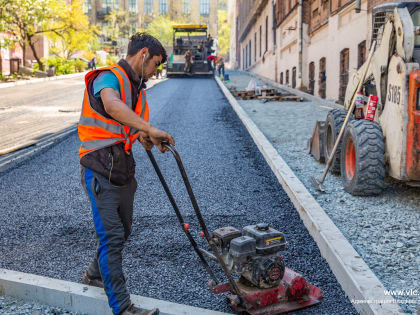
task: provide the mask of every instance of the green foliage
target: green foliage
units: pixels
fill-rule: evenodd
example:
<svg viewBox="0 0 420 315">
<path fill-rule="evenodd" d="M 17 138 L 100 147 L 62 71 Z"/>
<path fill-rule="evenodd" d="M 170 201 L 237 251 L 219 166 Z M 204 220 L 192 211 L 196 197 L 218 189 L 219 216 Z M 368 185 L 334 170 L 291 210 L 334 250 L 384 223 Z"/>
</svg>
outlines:
<svg viewBox="0 0 420 315">
<path fill-rule="evenodd" d="M 33 40 L 35 36 L 50 32 L 61 32 L 64 28 L 62 22 L 65 11 L 65 4 L 64 0 L 15 0 L 11 1 L 5 0 L 0 0 L 3 1 L 0 12 L 0 29 L 11 33 L 16 39 L 16 40 L 24 49 L 29 46 L 38 62 L 39 67 L 43 70 L 43 65 L 37 54 Z"/>
<path fill-rule="evenodd" d="M 108 54 L 106 58 L 106 65 L 108 66 L 114 64 L 118 62 L 118 57 L 110 54 Z"/>
<path fill-rule="evenodd" d="M 48 66 L 54 66 L 56 69 L 56 75 L 72 74 L 72 73 L 85 71 L 87 68 L 87 63 L 81 60 L 77 59 L 73 59 L 69 60 L 65 58 L 63 58 L 59 56 L 51 56 L 47 58 L 42 60 L 45 65 Z M 33 69 L 33 71 L 39 70 L 39 66 L 38 64 L 34 64 Z"/>
<path fill-rule="evenodd" d="M 219 54 L 221 55 L 225 55 L 228 53 L 230 46 L 230 33 L 231 25 L 228 23 L 227 12 L 226 10 L 218 10 L 218 38 Z"/>
<path fill-rule="evenodd" d="M 128 38 L 136 32 L 135 26 L 133 25 L 132 21 L 137 18 L 134 14 L 127 11 L 121 10 L 114 10 L 105 17 L 106 24 L 102 29 L 105 36 L 112 40 L 116 40 L 120 38 Z"/>
<path fill-rule="evenodd" d="M 173 31 L 172 26 L 176 24 L 183 24 L 186 22 L 184 19 L 176 20 L 171 20 L 168 16 L 160 15 L 151 22 L 146 29 L 142 30 L 147 32 L 151 35 L 155 37 L 165 46 L 171 46 L 173 39 Z"/>
<path fill-rule="evenodd" d="M 74 60 L 74 65 L 76 73 L 77 72 L 82 72 L 86 70 L 87 70 L 88 66 L 87 63 L 79 59 L 75 59 L 77 60 Z"/>
</svg>

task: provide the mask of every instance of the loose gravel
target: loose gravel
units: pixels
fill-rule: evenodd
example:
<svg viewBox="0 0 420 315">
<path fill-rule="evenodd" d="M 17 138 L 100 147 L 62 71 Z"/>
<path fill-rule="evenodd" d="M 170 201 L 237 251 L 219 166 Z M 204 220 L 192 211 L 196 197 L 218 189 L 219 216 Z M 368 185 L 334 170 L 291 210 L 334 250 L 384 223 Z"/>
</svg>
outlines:
<svg viewBox="0 0 420 315">
<path fill-rule="evenodd" d="M 237 100 L 254 122 L 265 135 L 345 236 L 386 287 L 390 290 L 416 290 L 420 293 L 420 189 L 406 186 L 388 179 L 386 190 L 380 196 L 372 197 L 354 197 L 343 190 L 340 177 L 329 174 L 324 184 L 327 194 L 322 194 L 315 190 L 308 181 L 311 176 L 320 177 L 325 166 L 315 161 L 307 152 L 307 141 L 311 136 L 316 120 L 325 120 L 329 109 L 324 107 L 322 103 L 307 101 L 301 103 L 291 102 L 274 102 L 262 103 L 257 100 Z M 252 77 L 243 72 L 229 72 L 231 81 L 225 85 L 241 90 L 245 89 Z M 400 303 L 401 308 L 408 313 L 415 313 L 420 303 L 419 295 L 415 296 L 404 295 L 400 296 L 394 295 L 397 300 L 411 300 L 415 303 Z M 258 78 L 254 78 L 260 86 L 271 87 L 268 83 Z"/>
<path fill-rule="evenodd" d="M 223 226 L 232 225 L 238 228 L 265 221 L 285 234 L 288 242 L 284 257 L 288 267 L 303 274 L 308 280 L 323 289 L 326 295 L 319 305 L 300 311 L 295 314 L 357 314 L 338 283 L 303 224 L 287 195 L 283 190 L 246 130 L 217 86 L 213 79 L 171 79 L 151 89 L 148 93 L 152 123 L 173 135 L 201 209 L 210 231 Z M 90 207 L 81 187 L 77 151 L 79 142 L 76 136 L 71 136 L 48 151 L 7 172 L 0 175 L 0 203 L 2 207 L 0 214 L 0 267 L 25 272 L 78 282 L 94 254 L 96 243 Z M 180 228 L 173 210 L 143 149 L 137 145 L 134 150 L 137 163 L 136 177 L 139 185 L 135 200 L 133 233 L 124 251 L 124 268 L 130 293 L 221 311 L 232 311 L 225 298 L 210 293 L 208 289 L 208 277 Z M 155 156 L 192 232 L 204 247 L 203 241 L 199 237 L 200 230 L 174 159 L 169 152 L 163 155 L 154 150 Z"/>
<path fill-rule="evenodd" d="M 10 297 L 0 296 L 0 315 L 77 315 L 81 313 L 75 313 L 64 310 L 60 308 L 52 307 L 45 305 L 37 304 L 39 303 L 26 302 L 22 300 Z"/>
</svg>

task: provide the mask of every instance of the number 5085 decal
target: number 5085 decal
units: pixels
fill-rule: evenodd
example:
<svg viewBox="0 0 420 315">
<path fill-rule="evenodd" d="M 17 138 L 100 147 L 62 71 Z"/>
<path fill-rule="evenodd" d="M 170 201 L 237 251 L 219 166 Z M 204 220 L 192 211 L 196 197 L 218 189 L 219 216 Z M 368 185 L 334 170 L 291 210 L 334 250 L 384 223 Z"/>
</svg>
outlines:
<svg viewBox="0 0 420 315">
<path fill-rule="evenodd" d="M 388 101 L 389 101 L 396 104 L 400 104 L 401 96 L 401 86 L 397 86 L 395 85 L 389 84 L 388 95 Z"/>
</svg>

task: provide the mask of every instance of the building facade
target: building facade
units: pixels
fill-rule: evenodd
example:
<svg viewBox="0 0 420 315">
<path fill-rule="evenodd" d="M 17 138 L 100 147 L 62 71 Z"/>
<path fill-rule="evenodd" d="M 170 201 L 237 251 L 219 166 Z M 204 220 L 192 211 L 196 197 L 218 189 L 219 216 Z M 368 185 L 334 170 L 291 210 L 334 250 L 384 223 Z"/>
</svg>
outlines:
<svg viewBox="0 0 420 315">
<path fill-rule="evenodd" d="M 183 19 L 189 23 L 200 24 L 204 24 L 208 25 L 209 32 L 213 37 L 217 36 L 217 16 L 218 0 L 85 0 L 85 12 L 89 17 L 92 24 L 103 24 L 107 14 L 114 10 L 122 10 L 128 12 L 134 30 L 147 27 L 152 20 L 160 15 L 165 15 L 174 20 Z"/>
<path fill-rule="evenodd" d="M 372 33 L 372 8 L 376 5 L 393 1 L 390 0 L 361 0 L 361 11 L 356 13 L 356 0 L 236 0 L 236 38 L 236 68 L 252 72 L 286 85 L 304 90 L 312 94 L 339 102 L 343 102 L 348 79 L 353 71 L 357 70 L 365 61 Z"/>
</svg>

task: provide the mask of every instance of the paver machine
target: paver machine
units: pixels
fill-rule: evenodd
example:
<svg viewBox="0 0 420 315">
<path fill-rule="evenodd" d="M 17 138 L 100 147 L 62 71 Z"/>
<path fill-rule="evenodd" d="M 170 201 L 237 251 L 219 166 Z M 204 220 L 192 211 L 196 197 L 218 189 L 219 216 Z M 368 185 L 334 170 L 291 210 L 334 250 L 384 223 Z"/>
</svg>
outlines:
<svg viewBox="0 0 420 315">
<path fill-rule="evenodd" d="M 191 74 L 195 76 L 210 76 L 212 73 L 208 65 L 207 60 L 208 53 L 211 49 L 207 35 L 207 25 L 173 25 L 173 52 L 168 63 L 167 72 L 167 77 L 182 76 L 186 74 L 184 71 L 185 61 L 184 56 L 188 49 L 192 54 L 192 67 Z"/>
<path fill-rule="evenodd" d="M 420 58 L 420 2 L 393 2 L 374 7 L 372 11 L 373 28 L 372 41 L 377 43 L 369 65 L 368 61 L 350 76 L 345 95 L 344 109 L 334 109 L 329 112 L 325 122 L 317 122 L 310 144 L 310 151 L 318 160 L 329 159 L 349 109 L 356 95 L 373 96 L 377 101 L 376 110 L 370 120 L 367 119 L 369 105 L 363 103 L 359 113 L 355 109 L 347 123 L 330 165 L 330 172 L 340 174 L 344 188 L 350 194 L 364 196 L 380 194 L 384 188 L 386 174 L 393 179 L 412 185 L 420 186 L 420 72 L 419 68 Z M 363 77 L 365 73 L 361 90 L 357 89 Z"/>
</svg>

